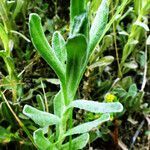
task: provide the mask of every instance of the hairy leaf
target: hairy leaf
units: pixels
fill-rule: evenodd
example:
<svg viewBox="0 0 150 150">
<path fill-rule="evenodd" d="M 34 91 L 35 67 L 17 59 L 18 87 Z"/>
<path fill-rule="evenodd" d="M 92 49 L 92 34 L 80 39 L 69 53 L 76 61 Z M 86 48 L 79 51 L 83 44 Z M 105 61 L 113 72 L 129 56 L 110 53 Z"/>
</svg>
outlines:
<svg viewBox="0 0 150 150">
<path fill-rule="evenodd" d="M 89 56 L 94 49 L 95 49 L 96 45 L 100 42 L 101 36 L 106 26 L 108 20 L 109 8 L 108 2 L 110 1 L 107 0 L 102 0 L 101 4 L 98 9 L 97 13 L 91 27 L 90 31 L 90 35 L 89 50 Z"/>
<path fill-rule="evenodd" d="M 33 135 L 33 138 L 35 143 L 40 150 L 48 150 L 51 146 L 52 145 L 48 139 L 44 136 L 43 131 L 42 129 L 39 129 L 35 131 Z"/>
<path fill-rule="evenodd" d="M 64 108 L 64 103 L 63 94 L 61 90 L 55 95 L 54 100 L 54 114 L 60 117 L 61 117 L 62 112 L 63 114 Z"/>
<path fill-rule="evenodd" d="M 74 97 L 76 91 L 81 78 L 81 71 L 83 67 L 82 67 L 85 61 L 86 55 L 87 44 L 86 41 L 85 37 L 82 35 L 76 35 L 76 36 L 69 38 L 66 45 L 67 51 L 67 63 L 66 78 L 67 90 L 69 93 L 68 92 L 69 99 L 71 102 Z"/>
<path fill-rule="evenodd" d="M 57 31 L 55 32 L 54 33 L 52 39 L 52 47 L 55 53 L 58 58 L 62 63 L 64 66 L 65 64 L 65 62 L 67 58 L 66 49 L 65 44 L 66 44 L 64 39 L 61 34 Z"/>
<path fill-rule="evenodd" d="M 73 107 L 86 110 L 87 111 L 89 111 L 95 113 L 107 113 L 116 112 L 120 112 L 124 109 L 123 108 L 122 104 L 118 102 L 108 103 L 104 103 L 104 102 L 102 103 L 94 101 L 86 100 L 74 100 L 76 101 L 72 101 L 69 106 L 70 107 L 68 108 Z"/>
<path fill-rule="evenodd" d="M 85 147 L 89 140 L 89 135 L 90 134 L 87 133 L 83 134 L 74 139 L 73 139 L 71 144 L 73 144 L 71 146 L 72 150 L 84 149 L 83 148 Z M 63 145 L 62 146 L 62 150 L 69 150 L 69 142 Z"/>
<path fill-rule="evenodd" d="M 75 127 L 67 131 L 65 135 L 67 136 L 76 134 L 80 134 L 88 132 L 99 125 L 109 120 L 110 119 L 110 115 L 108 114 L 103 114 L 100 118 L 93 121 L 82 124 Z"/>
<path fill-rule="evenodd" d="M 31 106 L 27 105 L 25 105 L 23 111 L 23 113 L 31 119 L 37 124 L 43 127 L 51 125 L 58 124 L 60 120 L 59 117 L 58 117 L 55 115 L 45 112 L 39 110 Z"/>
<path fill-rule="evenodd" d="M 63 83 L 65 79 L 65 70 L 62 64 L 57 57 L 49 44 L 44 34 L 41 23 L 41 19 L 37 14 L 33 13 L 31 15 L 30 13 L 29 24 L 29 29 L 31 37 L 32 43 L 33 43 L 35 47 L 43 58 L 52 68 L 58 76 Z"/>
</svg>

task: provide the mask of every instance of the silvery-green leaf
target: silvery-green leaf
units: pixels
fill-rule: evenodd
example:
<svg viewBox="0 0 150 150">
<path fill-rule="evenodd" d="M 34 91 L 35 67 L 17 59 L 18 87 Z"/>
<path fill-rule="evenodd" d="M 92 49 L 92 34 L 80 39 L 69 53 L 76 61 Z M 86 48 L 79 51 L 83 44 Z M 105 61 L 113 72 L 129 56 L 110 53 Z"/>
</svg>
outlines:
<svg viewBox="0 0 150 150">
<path fill-rule="evenodd" d="M 52 143 L 45 137 L 42 129 L 39 129 L 35 131 L 33 135 L 33 138 L 35 143 L 40 150 L 46 150 L 50 149 L 50 148 L 52 145 Z"/>
<path fill-rule="evenodd" d="M 54 100 L 54 114 L 60 117 L 61 117 L 62 112 L 63 114 L 65 103 L 64 105 L 64 100 L 62 91 L 61 90 L 55 95 Z"/>
<path fill-rule="evenodd" d="M 65 62 L 67 58 L 66 49 L 65 44 L 66 44 L 64 39 L 60 33 L 61 32 L 55 31 L 57 32 L 54 32 L 52 39 L 52 47 L 55 53 L 58 58 L 62 63 L 63 64 L 65 65 Z"/>
<path fill-rule="evenodd" d="M 86 110 L 87 111 L 89 111 L 95 113 L 107 113 L 116 112 L 120 112 L 124 109 L 123 108 L 122 104 L 118 102 L 106 103 L 102 102 L 102 103 L 94 101 L 88 100 L 74 100 L 76 101 L 72 101 L 68 107 L 71 108 L 69 107 L 73 107 Z"/>
<path fill-rule="evenodd" d="M 31 37 L 32 42 L 34 45 L 34 46 L 38 51 L 43 58 L 52 68 L 58 76 L 63 83 L 65 82 L 65 69 L 62 63 L 60 62 L 55 53 L 52 49 L 47 40 L 44 34 L 43 29 L 41 23 L 41 19 L 37 14 L 33 13 L 31 15 L 30 13 L 29 22 L 29 29 Z"/>
<path fill-rule="evenodd" d="M 89 140 L 89 135 L 90 134 L 87 133 L 83 134 L 77 137 L 71 141 L 71 146 L 72 150 L 84 149 L 83 148 L 85 147 Z M 62 146 L 62 150 L 70 150 L 69 147 L 69 143 L 70 142 L 66 143 L 63 145 Z"/>
<path fill-rule="evenodd" d="M 83 64 L 85 63 L 86 55 L 87 43 L 85 37 L 82 35 L 77 35 L 69 38 L 66 44 L 67 52 L 67 62 L 66 79 L 68 95 L 69 99 L 66 101 L 72 101 L 75 95 L 75 93 L 78 87 L 79 83 L 81 79 L 82 74 Z M 68 104 L 68 102 L 65 103 Z"/>
<path fill-rule="evenodd" d="M 90 35 L 89 50 L 89 54 L 91 54 L 91 52 L 95 49 L 96 45 L 100 42 L 101 36 L 106 26 L 108 20 L 109 8 L 109 0 L 102 0 L 102 1 L 99 7 L 96 15 L 91 27 L 90 31 Z"/>
<path fill-rule="evenodd" d="M 110 115 L 108 114 L 103 114 L 100 118 L 90 122 L 84 123 L 73 128 L 67 131 L 65 135 L 67 136 L 76 134 L 80 134 L 88 132 L 99 125 L 100 125 L 105 122 L 108 121 L 109 121 L 110 117 Z"/>
<path fill-rule="evenodd" d="M 25 105 L 23 109 L 23 114 L 24 114 L 34 121 L 34 122 L 40 126 L 44 127 L 47 126 L 51 125 L 58 124 L 60 120 L 59 117 L 58 117 L 55 115 L 45 112 L 39 110 L 31 106 L 27 105 Z"/>
</svg>

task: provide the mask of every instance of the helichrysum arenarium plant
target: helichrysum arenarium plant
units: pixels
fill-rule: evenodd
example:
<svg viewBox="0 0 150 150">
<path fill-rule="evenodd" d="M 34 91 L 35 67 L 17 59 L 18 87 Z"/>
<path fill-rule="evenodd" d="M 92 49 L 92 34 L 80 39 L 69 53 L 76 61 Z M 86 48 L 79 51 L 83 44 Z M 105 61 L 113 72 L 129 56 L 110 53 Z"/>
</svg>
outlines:
<svg viewBox="0 0 150 150">
<path fill-rule="evenodd" d="M 48 42 L 44 34 L 41 23 L 41 18 L 36 13 L 30 14 L 29 22 L 29 26 L 31 38 L 32 42 L 37 50 L 43 58 L 50 66 L 54 70 L 58 77 L 61 83 L 60 86 L 60 90 L 55 97 L 53 102 L 54 106 L 54 114 L 47 112 L 41 111 L 31 106 L 27 105 L 24 106 L 23 113 L 30 118 L 37 124 L 39 125 L 39 129 L 35 131 L 33 135 L 34 141 L 37 147 L 42 150 L 50 149 L 53 150 L 66 150 L 72 149 L 76 150 L 85 147 L 89 140 L 89 131 L 95 127 L 105 122 L 110 120 L 110 113 L 122 112 L 123 108 L 119 102 L 103 103 L 95 102 L 91 100 L 74 100 L 79 84 L 81 80 L 91 54 L 94 50 L 97 44 L 99 43 L 104 30 L 107 23 L 109 11 L 109 0 L 102 0 L 101 4 L 98 9 L 97 13 L 94 20 L 91 25 L 88 18 L 88 11 L 89 9 L 86 0 L 71 0 L 70 5 L 70 33 L 68 38 L 66 42 L 58 30 L 53 34 L 52 41 L 52 47 Z M 97 119 L 93 121 L 84 123 L 77 126 L 73 127 L 72 122 L 72 108 L 77 108 L 81 109 L 95 113 L 101 113 L 102 115 Z M 51 125 L 55 125 L 55 130 L 54 134 L 49 126 L 53 126 Z M 79 135 L 74 138 L 70 137 L 73 135 Z M 67 141 L 67 140 L 69 135 L 71 140 Z M 48 137 L 44 136 L 48 133 Z M 69 126 L 67 125 L 70 119 Z"/>
</svg>

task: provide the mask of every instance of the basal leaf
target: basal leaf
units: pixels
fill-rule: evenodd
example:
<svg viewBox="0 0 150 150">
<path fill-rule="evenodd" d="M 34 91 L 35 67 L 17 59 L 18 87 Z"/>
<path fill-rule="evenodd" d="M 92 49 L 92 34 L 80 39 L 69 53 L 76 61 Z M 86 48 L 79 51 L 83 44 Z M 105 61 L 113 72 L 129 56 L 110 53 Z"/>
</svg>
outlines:
<svg viewBox="0 0 150 150">
<path fill-rule="evenodd" d="M 106 26 L 108 20 L 109 8 L 109 3 L 108 5 L 109 0 L 102 0 L 102 1 L 99 7 L 96 15 L 92 24 L 90 31 L 90 40 L 88 49 L 89 51 L 89 56 L 94 49 L 95 49 L 96 45 L 100 42 L 101 36 Z"/>
<path fill-rule="evenodd" d="M 67 51 L 67 63 L 66 78 L 67 90 L 69 93 L 68 92 L 69 99 L 71 102 L 74 97 L 76 91 L 81 78 L 82 68 L 83 70 L 83 65 L 85 61 L 86 57 L 86 53 L 87 45 L 85 37 L 82 35 L 76 35 L 76 36 L 69 38 L 66 45 Z"/>
<path fill-rule="evenodd" d="M 24 114 L 34 121 L 34 122 L 42 127 L 48 126 L 51 125 L 58 124 L 60 120 L 59 117 L 58 117 L 55 115 L 45 112 L 39 110 L 31 106 L 27 105 L 25 105 L 23 110 L 23 114 Z"/>
<path fill-rule="evenodd" d="M 90 134 L 86 133 L 84 134 L 83 134 L 72 140 L 71 146 L 72 150 L 84 149 L 83 148 L 85 147 L 89 140 L 89 135 Z M 69 142 L 63 145 L 62 146 L 62 150 L 70 150 L 69 147 Z"/>
<path fill-rule="evenodd" d="M 75 127 L 67 131 L 65 135 L 67 136 L 76 134 L 80 134 L 88 132 L 99 125 L 100 125 L 105 122 L 109 120 L 110 119 L 110 115 L 108 114 L 103 114 L 100 118 L 93 121 L 82 124 Z"/>
<path fill-rule="evenodd" d="M 55 32 L 54 33 L 52 39 L 52 47 L 56 55 L 60 61 L 60 63 L 61 61 L 64 66 L 65 64 L 65 62 L 67 58 L 66 49 L 65 44 L 66 44 L 64 39 L 61 34 L 57 31 Z"/>
<path fill-rule="evenodd" d="M 74 100 L 76 101 L 72 101 L 69 106 L 70 107 L 68 108 L 73 107 L 86 110 L 87 111 L 89 111 L 95 113 L 107 113 L 116 112 L 120 112 L 124 109 L 123 108 L 122 104 L 118 102 L 108 103 L 104 103 L 104 102 L 102 103 L 94 101 L 86 100 Z"/>
<path fill-rule="evenodd" d="M 33 13 L 31 15 L 30 13 L 29 24 L 29 29 L 31 37 L 31 39 L 35 47 L 43 58 L 52 68 L 58 76 L 63 83 L 65 79 L 65 70 L 62 64 L 57 57 L 49 44 L 44 34 L 41 23 L 41 19 L 37 14 Z"/>
</svg>

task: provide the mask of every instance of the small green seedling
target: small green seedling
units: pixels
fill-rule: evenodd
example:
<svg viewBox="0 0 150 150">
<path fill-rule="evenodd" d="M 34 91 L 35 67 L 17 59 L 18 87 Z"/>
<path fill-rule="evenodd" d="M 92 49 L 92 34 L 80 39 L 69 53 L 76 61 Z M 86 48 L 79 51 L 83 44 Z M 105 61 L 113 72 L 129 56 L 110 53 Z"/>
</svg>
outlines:
<svg viewBox="0 0 150 150">
<path fill-rule="evenodd" d="M 54 99 L 54 114 L 53 114 L 39 110 L 31 106 L 27 105 L 24 106 L 23 113 L 34 121 L 40 128 L 34 132 L 33 136 L 35 144 L 37 145 L 38 149 L 45 150 L 72 150 L 83 149 L 87 144 L 89 140 L 89 131 L 103 123 L 110 120 L 110 113 L 122 112 L 123 108 L 120 102 L 102 103 L 96 102 L 89 100 L 74 100 L 79 84 L 81 80 L 91 54 L 94 50 L 97 44 L 99 43 L 104 30 L 107 23 L 109 11 L 109 0 L 102 0 L 101 4 L 98 9 L 96 16 L 91 26 L 88 18 L 88 6 L 86 0 L 71 0 L 70 11 L 70 33 L 66 42 L 61 35 L 57 30 L 53 35 L 52 40 L 52 48 L 49 44 L 44 34 L 41 23 L 41 19 L 36 13 L 30 14 L 29 22 L 29 26 L 32 43 L 34 44 L 34 46 L 43 58 L 50 66 L 54 70 L 61 82 L 60 86 L 60 90 Z M 99 118 L 93 121 L 84 123 L 74 127 L 70 127 L 67 125 L 69 120 L 72 118 L 72 112 L 71 114 L 73 108 L 77 108 L 85 110 L 90 112 L 103 114 Z M 49 126 L 53 126 L 51 125 L 55 125 L 56 129 L 54 133 L 50 130 Z M 71 137 L 73 135 L 77 135 L 75 137 Z M 70 140 L 67 140 L 70 135 Z M 47 133 L 48 137 L 45 136 Z"/>
</svg>

